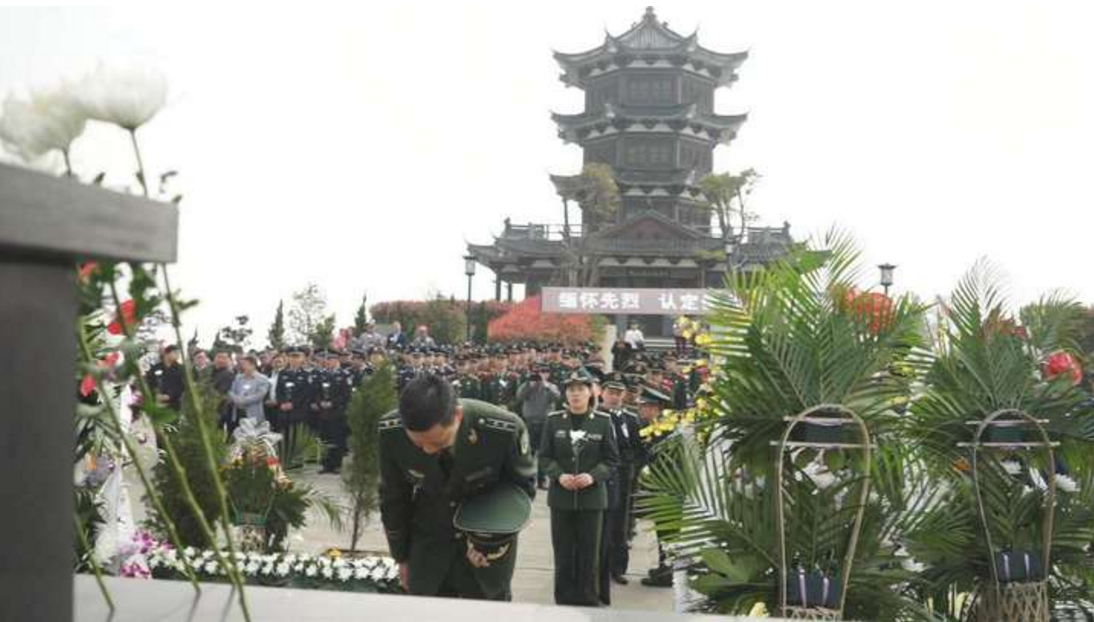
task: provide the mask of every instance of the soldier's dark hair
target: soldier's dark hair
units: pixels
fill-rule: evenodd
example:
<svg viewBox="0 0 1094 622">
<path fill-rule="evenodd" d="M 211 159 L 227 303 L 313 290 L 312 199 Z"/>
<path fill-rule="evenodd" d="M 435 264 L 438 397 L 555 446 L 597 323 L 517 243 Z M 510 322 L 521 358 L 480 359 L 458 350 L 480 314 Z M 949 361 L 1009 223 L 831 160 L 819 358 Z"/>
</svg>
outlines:
<svg viewBox="0 0 1094 622">
<path fill-rule="evenodd" d="M 423 374 L 409 382 L 400 395 L 399 404 L 400 417 L 406 429 L 415 432 L 424 432 L 439 424 L 443 427 L 449 426 L 454 420 L 457 403 L 452 386 L 442 378 L 433 374 Z"/>
</svg>

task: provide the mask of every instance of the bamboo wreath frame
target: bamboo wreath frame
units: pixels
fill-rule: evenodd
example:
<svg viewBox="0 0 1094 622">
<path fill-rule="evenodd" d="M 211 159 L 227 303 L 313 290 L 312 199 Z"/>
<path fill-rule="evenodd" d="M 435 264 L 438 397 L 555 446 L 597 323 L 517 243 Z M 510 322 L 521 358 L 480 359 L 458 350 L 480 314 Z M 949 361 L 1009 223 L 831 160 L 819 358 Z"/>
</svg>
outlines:
<svg viewBox="0 0 1094 622">
<path fill-rule="evenodd" d="M 808 408 L 795 416 L 783 418 L 788 423 L 779 442 L 771 443 L 779 448 L 775 459 L 776 489 L 775 517 L 779 552 L 779 603 L 782 614 L 792 619 L 824 619 L 837 620 L 842 617 L 853 562 L 869 495 L 872 452 L 871 436 L 865 423 L 859 415 L 845 406 L 838 404 L 821 404 Z M 783 485 L 784 477 L 785 452 L 789 448 L 838 449 L 861 450 L 864 458 L 865 472 L 859 495 L 859 501 L 844 558 L 837 608 L 833 610 L 821 607 L 812 608 L 790 607 L 787 602 L 787 548 Z M 838 420 L 840 428 L 846 426 L 857 428 L 860 434 L 861 443 L 831 443 L 790 441 L 790 435 L 797 426 L 803 423 L 817 423 L 830 424 Z M 824 416 L 820 413 L 832 413 L 839 416 Z"/>
<path fill-rule="evenodd" d="M 1052 441 L 1044 427 L 1045 420 L 1038 419 L 1019 409 L 998 409 L 981 421 L 969 421 L 968 424 L 977 426 L 972 443 L 958 443 L 959 447 L 969 447 L 971 455 L 971 472 L 978 513 L 984 533 L 989 555 L 989 565 L 995 599 L 987 606 L 1001 610 L 997 614 L 1002 615 L 1006 602 L 997 564 L 997 550 L 992 539 L 989 519 L 983 500 L 978 467 L 978 454 L 981 449 L 1033 450 L 1044 449 L 1048 458 L 1046 482 L 1047 488 L 1044 503 L 1045 518 L 1043 522 L 1042 567 L 1047 577 L 1050 571 L 1051 548 L 1056 500 L 1055 448 L 1060 443 Z M 990 428 L 1006 427 L 1000 424 L 1021 427 L 1032 427 L 1042 437 L 1040 441 L 1002 442 L 986 442 L 982 440 L 984 433 Z M 1047 599 L 1047 591 L 1042 588 L 1031 591 L 1028 584 L 1017 592 L 1029 593 L 1041 600 Z M 1044 619 L 1047 619 L 1047 602 L 1035 609 L 1044 609 Z M 1047 579 L 1036 582 L 1027 582 L 1043 584 Z"/>
</svg>

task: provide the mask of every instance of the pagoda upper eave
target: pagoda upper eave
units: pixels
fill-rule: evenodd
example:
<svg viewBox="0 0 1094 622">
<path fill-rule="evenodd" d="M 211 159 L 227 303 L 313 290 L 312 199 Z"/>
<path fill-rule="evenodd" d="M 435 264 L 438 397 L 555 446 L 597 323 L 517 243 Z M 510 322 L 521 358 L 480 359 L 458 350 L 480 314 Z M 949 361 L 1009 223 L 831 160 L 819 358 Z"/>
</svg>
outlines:
<svg viewBox="0 0 1094 622">
<path fill-rule="evenodd" d="M 589 80 L 623 68 L 679 68 L 713 80 L 717 86 L 726 86 L 738 80 L 737 70 L 748 57 L 748 52 L 721 53 L 706 49 L 695 43 L 682 43 L 674 49 L 636 49 L 606 41 L 602 46 L 585 52 L 574 54 L 555 52 L 554 57 L 564 72 L 559 79 L 570 86 L 585 88 Z"/>
<path fill-rule="evenodd" d="M 688 104 L 658 107 L 634 107 L 606 104 L 599 111 L 570 114 L 552 113 L 552 119 L 558 124 L 560 137 L 566 142 L 577 143 L 624 132 L 639 133 L 682 133 L 724 144 L 731 142 L 748 117 L 747 113 L 732 115 L 726 115 L 699 111 L 695 104 Z"/>
</svg>

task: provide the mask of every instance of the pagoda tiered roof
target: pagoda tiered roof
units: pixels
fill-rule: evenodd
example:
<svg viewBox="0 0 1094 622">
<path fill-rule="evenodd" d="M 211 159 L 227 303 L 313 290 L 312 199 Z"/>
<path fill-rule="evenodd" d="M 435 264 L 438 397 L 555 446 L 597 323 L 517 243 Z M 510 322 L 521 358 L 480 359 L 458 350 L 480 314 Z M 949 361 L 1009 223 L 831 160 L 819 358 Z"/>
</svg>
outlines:
<svg viewBox="0 0 1094 622">
<path fill-rule="evenodd" d="M 641 131 L 669 131 L 682 132 L 686 131 L 725 144 L 735 138 L 740 127 L 747 119 L 747 114 L 726 115 L 702 111 L 693 103 L 675 104 L 660 106 L 639 106 L 605 103 L 600 109 L 573 114 L 552 113 L 552 119 L 559 125 L 559 135 L 564 141 L 579 143 L 585 140 L 615 133 L 622 130 Z"/>
<path fill-rule="evenodd" d="M 584 88 L 589 79 L 621 67 L 632 66 L 672 66 L 681 67 L 714 80 L 718 86 L 727 85 L 737 80 L 736 71 L 748 56 L 748 52 L 722 53 L 707 49 L 698 43 L 697 32 L 684 36 L 670 29 L 667 24 L 658 20 L 652 7 L 648 7 L 642 19 L 626 32 L 617 36 L 607 33 L 604 42 L 598 47 L 579 53 L 554 52 L 554 57 L 563 70 L 562 81 L 569 85 Z"/>
</svg>

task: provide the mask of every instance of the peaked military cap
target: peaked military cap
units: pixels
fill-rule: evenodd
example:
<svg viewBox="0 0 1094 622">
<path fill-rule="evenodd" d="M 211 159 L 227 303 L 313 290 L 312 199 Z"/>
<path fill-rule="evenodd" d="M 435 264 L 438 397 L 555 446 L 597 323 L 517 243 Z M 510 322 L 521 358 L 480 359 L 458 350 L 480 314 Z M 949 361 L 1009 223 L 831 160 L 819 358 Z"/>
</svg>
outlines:
<svg viewBox="0 0 1094 622">
<path fill-rule="evenodd" d="M 591 374 L 583 368 L 577 368 L 571 372 L 564 382 L 564 386 L 568 386 L 571 384 L 579 383 L 591 386 L 595 381 Z"/>
<path fill-rule="evenodd" d="M 491 561 L 504 557 L 510 550 L 512 542 L 529 523 L 532 515 L 532 503 L 527 494 L 516 486 L 511 484 L 500 484 L 483 493 L 471 497 L 463 501 L 456 511 L 453 518 L 453 526 L 464 534 L 475 547 Z"/>
<path fill-rule="evenodd" d="M 614 371 L 606 375 L 603 379 L 602 383 L 605 388 L 609 388 L 625 390 L 627 386 L 627 383 L 623 373 L 618 371 Z"/>
<path fill-rule="evenodd" d="M 663 393 L 649 386 L 642 386 L 642 392 L 638 397 L 638 403 L 655 404 L 667 404 L 671 402 L 671 398 Z"/>
</svg>

